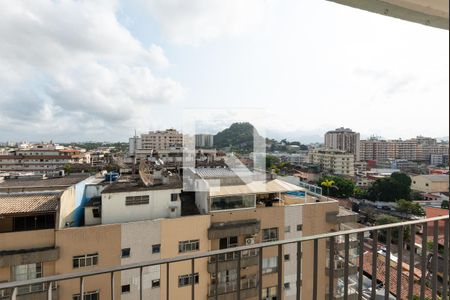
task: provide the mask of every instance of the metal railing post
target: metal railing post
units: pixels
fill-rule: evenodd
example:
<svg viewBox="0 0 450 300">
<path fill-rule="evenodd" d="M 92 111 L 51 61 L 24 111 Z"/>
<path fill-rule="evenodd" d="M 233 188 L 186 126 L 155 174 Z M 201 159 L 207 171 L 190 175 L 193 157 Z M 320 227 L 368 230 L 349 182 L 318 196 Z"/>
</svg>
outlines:
<svg viewBox="0 0 450 300">
<path fill-rule="evenodd" d="M 328 274 L 329 278 L 329 290 L 328 288 L 329 299 L 333 299 L 334 291 L 334 263 L 335 241 L 335 237 L 330 237 L 329 244 L 329 270 Z"/>
<path fill-rule="evenodd" d="M 449 258 L 450 255 L 449 250 L 449 241 L 450 239 L 449 234 L 450 228 L 449 230 L 450 223 L 449 219 L 445 221 L 444 238 L 444 265 L 443 280 L 443 284 L 442 299 L 447 299 L 449 291 L 448 292 L 449 271 L 450 273 Z"/>
<path fill-rule="evenodd" d="M 391 233 L 391 229 L 387 229 L 386 234 L 386 246 L 387 244 L 386 250 L 386 254 L 385 273 L 385 300 L 389 300 L 390 294 L 390 280 L 391 258 L 391 244 L 392 240 Z"/>
<path fill-rule="evenodd" d="M 410 232 L 411 230 L 410 236 L 409 251 L 410 249 L 409 265 L 408 286 L 408 299 L 412 299 L 413 297 L 414 274 L 414 272 L 415 264 L 414 266 L 415 258 L 415 226 L 414 224 L 410 226 Z"/>
<path fill-rule="evenodd" d="M 314 249 L 313 268 L 313 300 L 317 300 L 318 278 L 318 241 L 316 238 L 314 241 Z"/>
<path fill-rule="evenodd" d="M 345 240 L 344 261 L 344 299 L 348 299 L 348 293 L 349 273 L 349 236 L 348 234 L 344 236 Z"/>
<path fill-rule="evenodd" d="M 277 295 L 277 299 L 282 299 L 283 283 L 283 247 L 281 243 L 279 246 L 278 244 L 278 261 L 277 265 L 278 269 L 278 284 Z"/>
<path fill-rule="evenodd" d="M 399 300 L 401 299 L 401 285 L 402 279 L 401 281 L 402 275 L 402 270 L 403 250 L 403 239 L 404 231 L 403 226 L 399 226 L 398 233 L 398 245 L 397 243 L 398 249 L 397 270 L 397 279 L 396 294 L 396 298 Z"/>
<path fill-rule="evenodd" d="M 194 300 L 195 300 L 195 259 L 193 259 L 195 258 L 191 259 L 191 273 L 192 279 L 191 277 L 192 282 L 191 289 L 191 299 Z"/>
<path fill-rule="evenodd" d="M 11 295 L 11 300 L 16 300 L 18 291 L 18 287 L 15 287 L 13 290 L 12 297 Z"/>
<path fill-rule="evenodd" d="M 359 264 L 358 283 L 358 300 L 362 300 L 363 281 L 364 267 L 364 233 L 360 233 L 358 234 L 359 240 L 359 251 L 358 249 L 359 255 Z"/>
<path fill-rule="evenodd" d="M 48 294 L 47 298 L 48 300 L 52 300 L 52 282 L 50 282 L 48 286 Z"/>
<path fill-rule="evenodd" d="M 371 289 L 372 287 L 371 294 L 371 299 L 375 299 L 376 297 L 377 277 L 377 261 L 378 237 L 378 233 L 375 229 L 373 232 L 372 249 L 372 276 Z"/>
<path fill-rule="evenodd" d="M 433 222 L 433 249 L 432 270 L 432 300 L 436 300 L 437 298 L 437 276 L 438 256 L 438 234 L 439 226 L 438 221 L 434 221 L 436 222 Z"/>
<path fill-rule="evenodd" d="M 139 279 L 140 295 L 140 300 L 143 300 L 143 267 L 140 267 L 139 270 Z"/>
<path fill-rule="evenodd" d="M 301 263 L 302 257 L 301 246 L 301 242 L 297 242 L 297 257 L 296 276 L 296 300 L 300 300 L 301 294 Z"/>
<path fill-rule="evenodd" d="M 170 298 L 169 294 L 170 290 L 170 279 L 169 281 L 170 275 L 170 270 L 169 263 L 166 263 L 166 299 L 169 300 Z"/>
<path fill-rule="evenodd" d="M 84 277 L 80 277 L 80 299 L 83 300 L 84 294 Z"/>
<path fill-rule="evenodd" d="M 237 300 L 240 300 L 241 288 L 241 253 L 240 251 L 236 254 L 238 254 L 237 267 L 237 285 L 236 289 Z"/>
<path fill-rule="evenodd" d="M 421 271 L 422 271 L 420 283 L 420 299 L 423 300 L 425 299 L 425 288 L 427 268 L 427 251 L 428 223 L 424 223 L 422 227 L 422 243 L 421 264 Z"/>
<path fill-rule="evenodd" d="M 259 258 L 258 269 L 259 267 L 258 276 L 258 286 L 259 284 L 258 293 L 258 299 L 261 300 L 262 300 L 262 273 L 263 255 L 263 249 L 261 246 L 259 249 Z"/>
<path fill-rule="evenodd" d="M 111 299 L 114 300 L 115 298 L 115 287 L 114 289 L 115 282 L 114 284 L 115 278 L 115 274 L 116 273 L 112 272 L 110 274 L 110 284 L 111 292 L 110 290 L 111 295 Z"/>
</svg>

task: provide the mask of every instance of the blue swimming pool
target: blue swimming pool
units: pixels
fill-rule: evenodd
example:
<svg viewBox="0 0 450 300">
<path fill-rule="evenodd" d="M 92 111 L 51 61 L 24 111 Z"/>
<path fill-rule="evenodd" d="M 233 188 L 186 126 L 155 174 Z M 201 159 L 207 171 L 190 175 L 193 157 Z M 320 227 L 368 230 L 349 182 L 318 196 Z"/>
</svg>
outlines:
<svg viewBox="0 0 450 300">
<path fill-rule="evenodd" d="M 303 197 L 303 199 L 306 195 L 305 192 L 301 191 L 294 191 L 290 192 L 286 192 L 286 194 L 293 196 L 299 197 Z"/>
</svg>

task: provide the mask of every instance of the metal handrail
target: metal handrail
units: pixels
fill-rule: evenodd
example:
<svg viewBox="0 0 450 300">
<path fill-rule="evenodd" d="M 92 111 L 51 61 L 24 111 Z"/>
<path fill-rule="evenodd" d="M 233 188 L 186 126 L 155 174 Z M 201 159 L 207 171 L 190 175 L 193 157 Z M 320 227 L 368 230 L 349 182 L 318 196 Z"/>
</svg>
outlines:
<svg viewBox="0 0 450 300">
<path fill-rule="evenodd" d="M 13 288 L 27 285 L 34 284 L 75 279 L 116 272 L 146 267 L 162 265 L 210 257 L 233 252 L 250 250 L 258 248 L 260 249 L 270 247 L 296 243 L 301 243 L 345 235 L 403 227 L 419 224 L 441 221 L 449 219 L 449 215 L 424 219 L 394 223 L 376 226 L 340 231 L 302 237 L 275 241 L 250 245 L 212 251 L 190 255 L 159 259 L 148 261 L 104 268 L 89 271 L 54 275 L 29 280 L 0 283 L 0 289 Z"/>
</svg>

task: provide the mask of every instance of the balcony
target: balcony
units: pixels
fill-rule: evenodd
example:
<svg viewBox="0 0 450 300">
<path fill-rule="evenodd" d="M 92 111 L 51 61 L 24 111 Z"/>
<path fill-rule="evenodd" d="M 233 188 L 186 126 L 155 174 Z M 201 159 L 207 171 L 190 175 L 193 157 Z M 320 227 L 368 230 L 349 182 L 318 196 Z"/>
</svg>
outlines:
<svg viewBox="0 0 450 300">
<path fill-rule="evenodd" d="M 103 274 L 110 277 L 111 288 L 115 287 L 119 288 L 120 282 L 114 275 L 126 270 L 141 270 L 146 267 L 155 266 L 171 266 L 179 262 L 191 262 L 192 278 L 196 261 L 206 258 L 218 263 L 221 259 L 226 262 L 228 258 L 237 259 L 237 266 L 241 266 L 246 258 L 244 254 L 256 249 L 258 259 L 262 260 L 262 250 L 269 247 L 278 249 L 278 267 L 274 274 L 279 287 L 283 286 L 284 265 L 282 261 L 285 245 L 290 244 L 296 247 L 299 259 L 295 265 L 295 280 L 298 284 L 291 285 L 290 289 L 295 289 L 296 299 L 318 299 L 354 299 L 355 297 L 363 299 L 376 299 L 379 285 L 383 285 L 386 298 L 395 296 L 401 299 L 411 299 L 415 297 L 437 299 L 438 296 L 444 299 L 449 297 L 450 229 L 449 215 L 432 218 L 328 233 L 285 240 L 276 241 L 207 252 L 186 256 L 180 256 L 86 271 L 77 273 L 69 273 L 17 282 L 0 283 L 0 295 L 13 291 L 10 298 L 13 300 L 18 299 L 22 287 L 40 285 L 45 289 L 45 284 L 75 279 L 79 281 L 79 294 L 85 295 L 84 283 L 86 278 Z M 185 288 L 186 294 L 185 300 L 202 298 L 226 300 L 231 299 L 243 299 L 247 297 L 262 297 L 264 288 L 261 284 L 263 275 L 262 264 L 258 264 L 256 277 L 241 278 L 240 267 L 236 268 L 236 282 L 208 286 L 209 290 L 202 295 L 196 295 L 201 289 L 196 289 L 197 284 L 195 280 L 191 280 L 192 284 Z M 403 233 L 406 227 L 413 233 L 417 227 L 425 228 L 422 236 L 423 250 L 419 257 L 412 251 L 399 255 L 397 265 L 386 264 L 375 249 L 379 248 L 378 236 L 386 238 L 386 261 L 390 260 L 393 232 Z M 340 236 L 344 236 L 344 255 L 338 254 L 340 258 L 337 265 L 333 264 L 326 270 L 322 260 L 327 256 L 325 248 L 319 247 L 319 240 L 329 240 L 328 260 L 334 262 L 336 258 L 336 240 Z M 350 236 L 357 236 L 359 253 L 365 254 L 356 257 L 350 255 Z M 396 241 L 398 250 L 402 252 L 406 245 L 414 246 L 415 239 L 404 240 L 401 233 Z M 166 278 L 161 278 L 161 288 L 166 288 L 165 299 L 174 299 L 170 292 L 178 287 L 167 283 Z M 311 272 L 300 274 L 304 263 L 311 263 Z M 275 290 L 277 299 L 284 299 L 284 289 L 280 288 Z M 363 236 L 369 232 L 373 236 L 369 246 Z M 48 299 L 56 299 L 52 289 L 47 287 Z M 306 248 L 301 248 L 304 243 L 310 244 L 312 251 L 305 255 Z M 209 276 L 199 276 L 204 286 L 209 282 Z M 432 250 L 427 247 L 428 237 L 433 243 Z M 427 233 L 428 223 L 433 224 L 432 232 Z M 443 228 L 443 235 L 439 237 L 439 223 Z M 335 277 L 342 270 L 344 277 Z M 111 299 L 121 298 L 113 293 Z M 142 300 L 144 289 L 139 288 Z M 369 288 L 364 287 L 363 282 L 369 283 Z M 320 277 L 326 273 L 330 274 L 326 278 Z M 170 276 L 179 276 L 171 271 Z M 439 243 L 444 247 L 438 251 Z M 418 266 L 408 267 L 413 264 Z"/>
<path fill-rule="evenodd" d="M 251 219 L 249 220 L 243 220 L 227 222 L 215 223 L 211 224 L 211 226 L 208 230 L 208 237 L 210 240 L 214 239 L 218 239 L 231 236 L 236 236 L 245 235 L 250 236 L 258 233 L 260 229 L 260 221 L 255 219 Z"/>
<path fill-rule="evenodd" d="M 22 286 L 16 289 L 11 288 L 7 289 L 0 289 L 0 300 L 12 299 L 23 300 L 27 299 L 40 300 L 44 300 L 48 299 L 49 291 L 49 287 L 51 291 L 52 299 L 58 300 L 57 293 L 57 284 L 54 282 L 49 283 L 41 283 Z"/>
<path fill-rule="evenodd" d="M 216 273 L 216 267 L 219 272 L 232 269 L 236 269 L 238 266 L 239 252 L 230 252 L 232 253 L 227 253 L 219 255 L 217 260 L 216 257 L 212 257 L 209 259 L 207 268 L 209 273 Z M 258 249 L 254 249 L 250 250 L 242 251 L 240 255 L 241 257 L 240 263 L 242 268 L 246 267 L 253 266 L 258 264 L 258 253 L 259 253 Z"/>
<path fill-rule="evenodd" d="M 208 300 L 220 299 L 221 300 L 232 300 L 236 298 L 236 294 L 238 285 L 238 281 L 230 281 L 232 282 L 219 283 L 218 285 L 214 284 L 210 285 L 208 291 Z M 258 294 L 257 286 L 258 288 L 258 280 L 256 276 L 251 277 L 240 280 L 240 298 L 244 299 L 256 297 Z"/>
</svg>

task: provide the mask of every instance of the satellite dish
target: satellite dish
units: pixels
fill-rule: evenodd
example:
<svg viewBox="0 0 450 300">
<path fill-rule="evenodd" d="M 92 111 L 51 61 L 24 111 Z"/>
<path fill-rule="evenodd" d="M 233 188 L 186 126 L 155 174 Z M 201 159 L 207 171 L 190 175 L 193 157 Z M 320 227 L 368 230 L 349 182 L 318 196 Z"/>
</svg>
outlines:
<svg viewBox="0 0 450 300">
<path fill-rule="evenodd" d="M 145 186 L 153 185 L 154 183 L 154 178 L 150 171 L 149 166 L 143 161 L 145 160 L 141 160 L 139 167 L 139 174 L 141 179 Z"/>
</svg>

